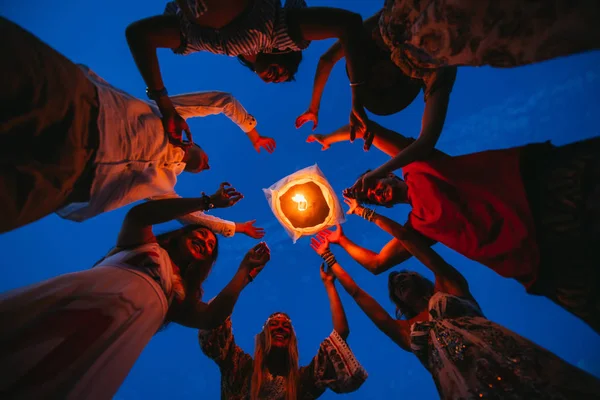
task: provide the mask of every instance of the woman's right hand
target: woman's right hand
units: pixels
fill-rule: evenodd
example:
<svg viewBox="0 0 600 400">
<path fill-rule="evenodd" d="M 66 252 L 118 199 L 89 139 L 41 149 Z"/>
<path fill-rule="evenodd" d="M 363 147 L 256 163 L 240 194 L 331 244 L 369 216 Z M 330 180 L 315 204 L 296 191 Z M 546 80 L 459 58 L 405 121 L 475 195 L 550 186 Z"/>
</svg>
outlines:
<svg viewBox="0 0 600 400">
<path fill-rule="evenodd" d="M 353 198 L 351 198 L 344 196 L 344 201 L 349 207 L 349 208 L 347 212 L 348 215 L 353 215 L 351 214 L 360 215 L 362 212 L 363 208 L 357 200 Z"/>
<path fill-rule="evenodd" d="M 261 242 L 248 251 L 245 255 L 240 265 L 239 269 L 249 274 L 252 280 L 261 272 L 270 259 L 270 250 L 265 242 Z"/>
<path fill-rule="evenodd" d="M 307 137 L 306 143 L 312 143 L 314 142 L 319 143 L 322 147 L 321 151 L 324 151 L 330 148 L 330 144 L 326 142 L 326 135 L 320 134 L 312 134 Z"/>
<path fill-rule="evenodd" d="M 227 182 L 223 182 L 220 186 L 216 193 L 211 196 L 211 201 L 215 208 L 225 208 L 230 207 L 234 205 L 243 198 L 243 195 L 239 192 Z"/>
<path fill-rule="evenodd" d="M 308 122 L 312 122 L 313 124 L 312 130 L 314 131 L 317 128 L 318 124 L 318 111 L 314 111 L 309 108 L 309 109 L 299 116 L 298 116 L 296 120 L 295 125 L 297 129 L 304 125 L 304 124 Z"/>
<path fill-rule="evenodd" d="M 191 132 L 187 123 L 177 112 L 174 108 L 173 110 L 165 111 L 161 110 L 163 127 L 171 143 L 176 146 L 188 147 L 193 144 L 193 140 Z M 183 141 L 182 130 L 186 135 L 187 141 Z"/>
<path fill-rule="evenodd" d="M 311 239 L 310 247 L 320 256 L 321 256 L 329 250 L 330 244 L 328 238 L 329 232 L 322 231 L 312 238 Z"/>
</svg>

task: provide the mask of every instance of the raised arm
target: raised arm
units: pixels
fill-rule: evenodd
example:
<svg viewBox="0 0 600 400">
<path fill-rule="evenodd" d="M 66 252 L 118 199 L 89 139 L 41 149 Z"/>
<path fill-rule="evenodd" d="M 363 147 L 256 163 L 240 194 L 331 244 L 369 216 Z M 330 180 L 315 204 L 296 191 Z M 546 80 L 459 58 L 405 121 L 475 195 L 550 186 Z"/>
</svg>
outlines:
<svg viewBox="0 0 600 400">
<path fill-rule="evenodd" d="M 256 276 L 264 267 L 270 259 L 270 251 L 265 242 L 261 242 L 248 252 L 242 261 L 236 273 L 232 279 L 218 295 L 208 304 L 200 301 L 196 298 L 187 296 L 185 300 L 180 304 L 176 303 L 170 308 L 168 318 L 174 322 L 189 327 L 201 329 L 214 329 L 223 323 L 232 312 L 240 293 Z"/>
<path fill-rule="evenodd" d="M 423 114 L 421 131 L 417 139 L 398 153 L 390 160 L 371 172 L 363 178 L 363 181 L 379 177 L 382 177 L 415 161 L 422 160 L 430 156 L 436 145 L 443 129 L 449 103 L 450 94 L 453 87 L 456 75 L 456 68 L 452 67 L 437 70 L 434 76 L 427 78 L 426 101 L 425 109 Z"/>
<path fill-rule="evenodd" d="M 309 8 L 292 9 L 288 11 L 288 23 L 291 31 L 296 31 L 304 40 L 322 40 L 330 38 L 338 38 L 346 58 L 352 91 L 351 140 L 354 140 L 355 133 L 366 129 L 367 117 L 360 98 L 362 89 L 366 78 L 366 49 L 365 36 L 362 19 L 360 15 L 346 10 L 323 7 L 307 7 Z"/>
<path fill-rule="evenodd" d="M 335 285 L 335 277 L 331 269 L 325 270 L 325 264 L 323 263 L 320 268 L 320 274 L 328 295 L 334 329 L 345 341 L 349 335 L 349 327 L 344 308 L 336 288 Z"/>
<path fill-rule="evenodd" d="M 404 321 L 400 321 L 396 320 L 387 313 L 383 307 L 367 293 L 359 287 L 356 283 L 337 262 L 329 248 L 329 243 L 325 235 L 320 234 L 311 239 L 311 246 L 328 264 L 338 280 L 344 288 L 352 297 L 359 306 L 381 331 L 389 337 L 402 348 L 410 352 L 410 349 L 407 334 L 407 327 Z"/>
<path fill-rule="evenodd" d="M 367 126 L 369 132 L 374 133 L 373 145 L 380 150 L 389 156 L 394 157 L 415 142 L 415 139 L 406 137 L 399 133 L 384 127 L 373 121 L 369 121 Z M 321 135 L 315 134 L 308 137 L 306 142 L 317 142 L 321 144 L 324 150 L 330 147 L 334 143 L 346 141 L 350 141 L 350 126 L 346 125 L 327 135 Z M 448 155 L 434 148 L 431 157 L 443 157 Z M 357 137 L 362 139 L 364 134 L 360 132 Z"/>
<path fill-rule="evenodd" d="M 413 255 L 434 273 L 436 289 L 443 292 L 458 296 L 470 296 L 468 283 L 462 274 L 452 266 L 445 261 L 437 252 L 430 247 L 431 243 L 425 241 L 422 236 L 398 223 L 384 216 L 374 213 L 371 218 L 374 223 L 400 241 L 404 248 Z"/>
<path fill-rule="evenodd" d="M 360 246 L 351 241 L 344 233 L 341 225 L 337 224 L 335 229 L 328 237 L 329 242 L 340 246 L 357 262 L 363 267 L 375 275 L 378 275 L 403 262 L 413 256 L 402 246 L 399 240 L 394 238 L 383 247 L 379 253 L 370 250 Z"/>
<path fill-rule="evenodd" d="M 320 58 L 315 74 L 313 89 L 310 105 L 307 111 L 298 117 L 296 121 L 296 128 L 300 127 L 305 123 L 309 121 L 313 121 L 313 130 L 317 128 L 318 124 L 318 115 L 323 92 L 332 70 L 338 61 L 344 57 L 344 50 L 340 41 L 337 41 L 334 45 L 329 48 Z M 377 24 L 379 13 L 364 21 L 363 26 L 367 32 Z"/>
<path fill-rule="evenodd" d="M 213 196 L 204 196 L 200 198 L 182 198 L 178 197 L 149 201 L 135 206 L 131 209 L 127 213 L 118 236 L 117 243 L 117 249 L 130 247 L 152 242 L 156 241 L 152 229 L 153 225 L 164 223 L 184 216 L 192 213 L 205 211 L 214 208 L 230 207 L 230 202 L 235 202 L 239 194 L 233 188 L 223 190 L 219 189 Z"/>
<path fill-rule="evenodd" d="M 169 97 L 163 81 L 157 55 L 157 48 L 167 48 L 174 49 L 180 47 L 181 41 L 180 24 L 176 16 L 169 16 L 161 15 L 140 20 L 129 25 L 126 30 L 126 37 L 132 55 L 143 79 L 147 86 L 149 96 L 156 102 L 162 114 L 165 130 L 174 142 L 181 143 L 181 131 L 185 130 L 191 142 L 191 134 L 185 121 L 177 112 L 173 103 Z"/>
</svg>

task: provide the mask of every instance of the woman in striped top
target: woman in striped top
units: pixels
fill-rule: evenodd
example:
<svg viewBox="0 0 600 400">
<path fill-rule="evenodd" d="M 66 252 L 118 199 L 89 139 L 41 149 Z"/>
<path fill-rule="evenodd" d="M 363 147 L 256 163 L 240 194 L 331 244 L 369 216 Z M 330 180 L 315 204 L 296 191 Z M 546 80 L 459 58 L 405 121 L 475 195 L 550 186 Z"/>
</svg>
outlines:
<svg viewBox="0 0 600 400">
<path fill-rule="evenodd" d="M 353 130 L 365 130 L 367 118 L 360 100 L 364 73 L 365 54 L 362 19 L 359 15 L 346 10 L 324 7 L 307 7 L 304 0 L 286 0 L 282 7 L 281 0 L 179 0 L 168 3 L 163 15 L 151 17 L 135 22 L 128 27 L 126 34 L 130 49 L 142 76 L 147 84 L 147 95 L 156 101 L 161 111 L 166 132 L 176 143 L 182 143 L 182 131 L 186 132 L 188 141 L 192 140 L 188 126 L 175 110 L 163 83 L 156 53 L 156 48 L 171 48 L 175 53 L 184 55 L 200 51 L 239 57 L 243 64 L 249 67 L 264 81 L 279 83 L 292 80 L 302 58 L 301 52 L 308 46 L 311 40 L 321 40 L 331 38 L 339 38 L 346 55 L 353 96 L 353 100 L 350 121 Z"/>
</svg>

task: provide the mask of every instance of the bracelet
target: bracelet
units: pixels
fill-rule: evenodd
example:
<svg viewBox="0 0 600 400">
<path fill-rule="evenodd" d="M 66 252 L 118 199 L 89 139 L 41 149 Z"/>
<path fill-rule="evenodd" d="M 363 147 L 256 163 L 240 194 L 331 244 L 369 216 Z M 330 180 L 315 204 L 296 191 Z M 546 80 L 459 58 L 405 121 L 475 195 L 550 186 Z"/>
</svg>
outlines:
<svg viewBox="0 0 600 400">
<path fill-rule="evenodd" d="M 360 216 L 369 222 L 372 222 L 374 218 L 375 212 L 374 210 L 365 207 L 364 206 Z"/>
<path fill-rule="evenodd" d="M 150 100 L 152 100 L 156 101 L 158 98 L 168 96 L 168 94 L 167 90 L 164 86 L 162 89 L 158 90 L 152 90 L 148 88 L 146 88 L 146 92 L 147 96 Z"/>
<path fill-rule="evenodd" d="M 206 195 L 205 192 L 202 192 L 201 195 L 201 200 L 203 201 L 204 205 L 204 211 L 207 211 L 213 208 L 214 208 L 214 204 L 211 201 L 211 200 L 210 196 Z"/>
<path fill-rule="evenodd" d="M 324 252 L 321 256 L 326 262 L 330 268 L 335 264 L 337 263 L 336 259 L 334 255 L 329 248 L 326 252 Z"/>
<path fill-rule="evenodd" d="M 355 87 L 360 86 L 365 84 L 365 81 L 362 81 L 358 82 L 350 82 L 349 86 L 351 87 Z"/>
</svg>

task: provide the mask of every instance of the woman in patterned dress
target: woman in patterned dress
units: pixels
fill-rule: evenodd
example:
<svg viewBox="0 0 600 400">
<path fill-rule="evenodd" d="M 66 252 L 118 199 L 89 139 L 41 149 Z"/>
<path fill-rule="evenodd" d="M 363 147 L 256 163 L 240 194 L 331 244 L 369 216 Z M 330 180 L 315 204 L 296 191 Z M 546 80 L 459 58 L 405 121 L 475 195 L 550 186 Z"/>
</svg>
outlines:
<svg viewBox="0 0 600 400">
<path fill-rule="evenodd" d="M 147 18 L 131 24 L 127 29 L 127 39 L 133 56 L 147 87 L 148 96 L 158 103 L 166 130 L 175 141 L 181 143 L 181 132 L 185 130 L 187 137 L 191 140 L 189 128 L 175 110 L 163 83 L 156 53 L 156 48 L 169 48 L 179 55 L 202 51 L 238 57 L 243 64 L 249 67 L 265 82 L 284 82 L 292 80 L 302 57 L 302 51 L 309 46 L 311 40 L 322 40 L 335 37 L 340 39 L 348 60 L 348 72 L 352 82 L 353 100 L 350 122 L 355 129 L 364 130 L 367 118 L 360 100 L 361 89 L 360 84 L 364 79 L 364 49 L 360 15 L 345 10 L 325 7 L 307 7 L 305 0 L 286 0 L 283 7 L 280 0 L 178 0 L 167 4 L 164 15 Z"/>
<path fill-rule="evenodd" d="M 425 79 L 437 70 L 460 66 L 488 66 L 506 68 L 526 65 L 578 53 L 600 49 L 600 3 L 596 0 L 512 1 L 447 0 L 386 0 L 379 19 L 380 37 L 391 53 L 391 59 L 407 76 L 417 79 Z M 441 133 L 441 129 L 426 129 L 427 115 L 425 115 L 423 127 L 418 139 L 414 143 L 392 159 L 364 176 L 354 187 L 360 191 L 374 181 L 412 162 L 424 159 L 435 146 Z M 443 119 L 436 119 L 443 125 Z"/>
<path fill-rule="evenodd" d="M 226 400 L 307 400 L 319 398 L 328 388 L 337 393 L 347 393 L 357 390 L 367 378 L 367 374 L 355 358 L 346 341 L 349 334 L 349 329 L 344 310 L 334 283 L 335 278 L 331 270 L 325 271 L 322 264 L 320 273 L 328 295 L 333 319 L 334 331 L 322 342 L 317 354 L 307 366 L 298 368 L 298 354 L 297 341 L 290 317 L 282 312 L 273 313 L 266 321 L 260 333 L 256 336 L 254 358 L 246 353 L 235 343 L 230 319 L 217 329 L 200 331 L 199 338 L 202 351 L 218 364 L 221 374 L 221 399 Z"/>
<path fill-rule="evenodd" d="M 388 286 L 390 298 L 396 307 L 396 319 L 390 316 L 373 298 L 363 291 L 337 262 L 329 249 L 328 231 L 324 231 L 312 239 L 311 245 L 328 263 L 341 284 L 379 329 L 404 350 L 414 353 L 432 375 L 441 398 L 454 400 L 487 398 L 494 399 L 588 399 L 600 397 L 600 380 L 584 371 L 566 362 L 547 350 L 486 318 L 470 292 L 465 278 L 454 268 L 448 264 L 426 243 L 409 230 L 378 214 L 377 219 L 384 219 L 392 228 L 389 233 L 393 235 L 417 258 L 435 274 L 435 284 L 416 272 L 403 271 L 390 273 Z"/>
<path fill-rule="evenodd" d="M 231 281 L 209 305 L 201 301 L 202 283 L 210 272 L 218 253 L 217 238 L 210 230 L 198 225 L 192 225 L 154 237 L 152 225 L 166 222 L 191 212 L 226 206 L 234 192 L 203 198 L 178 198 L 152 201 L 133 207 L 124 220 L 117 242 L 117 247 L 91 269 L 63 275 L 40 283 L 7 292 L 0 296 L 0 399 L 22 399 L 63 398 L 108 399 L 113 397 L 143 349 L 157 331 L 170 321 L 195 329 L 219 326 L 231 312 L 241 291 L 262 269 L 270 257 L 268 248 L 262 242 L 247 253 Z"/>
</svg>

